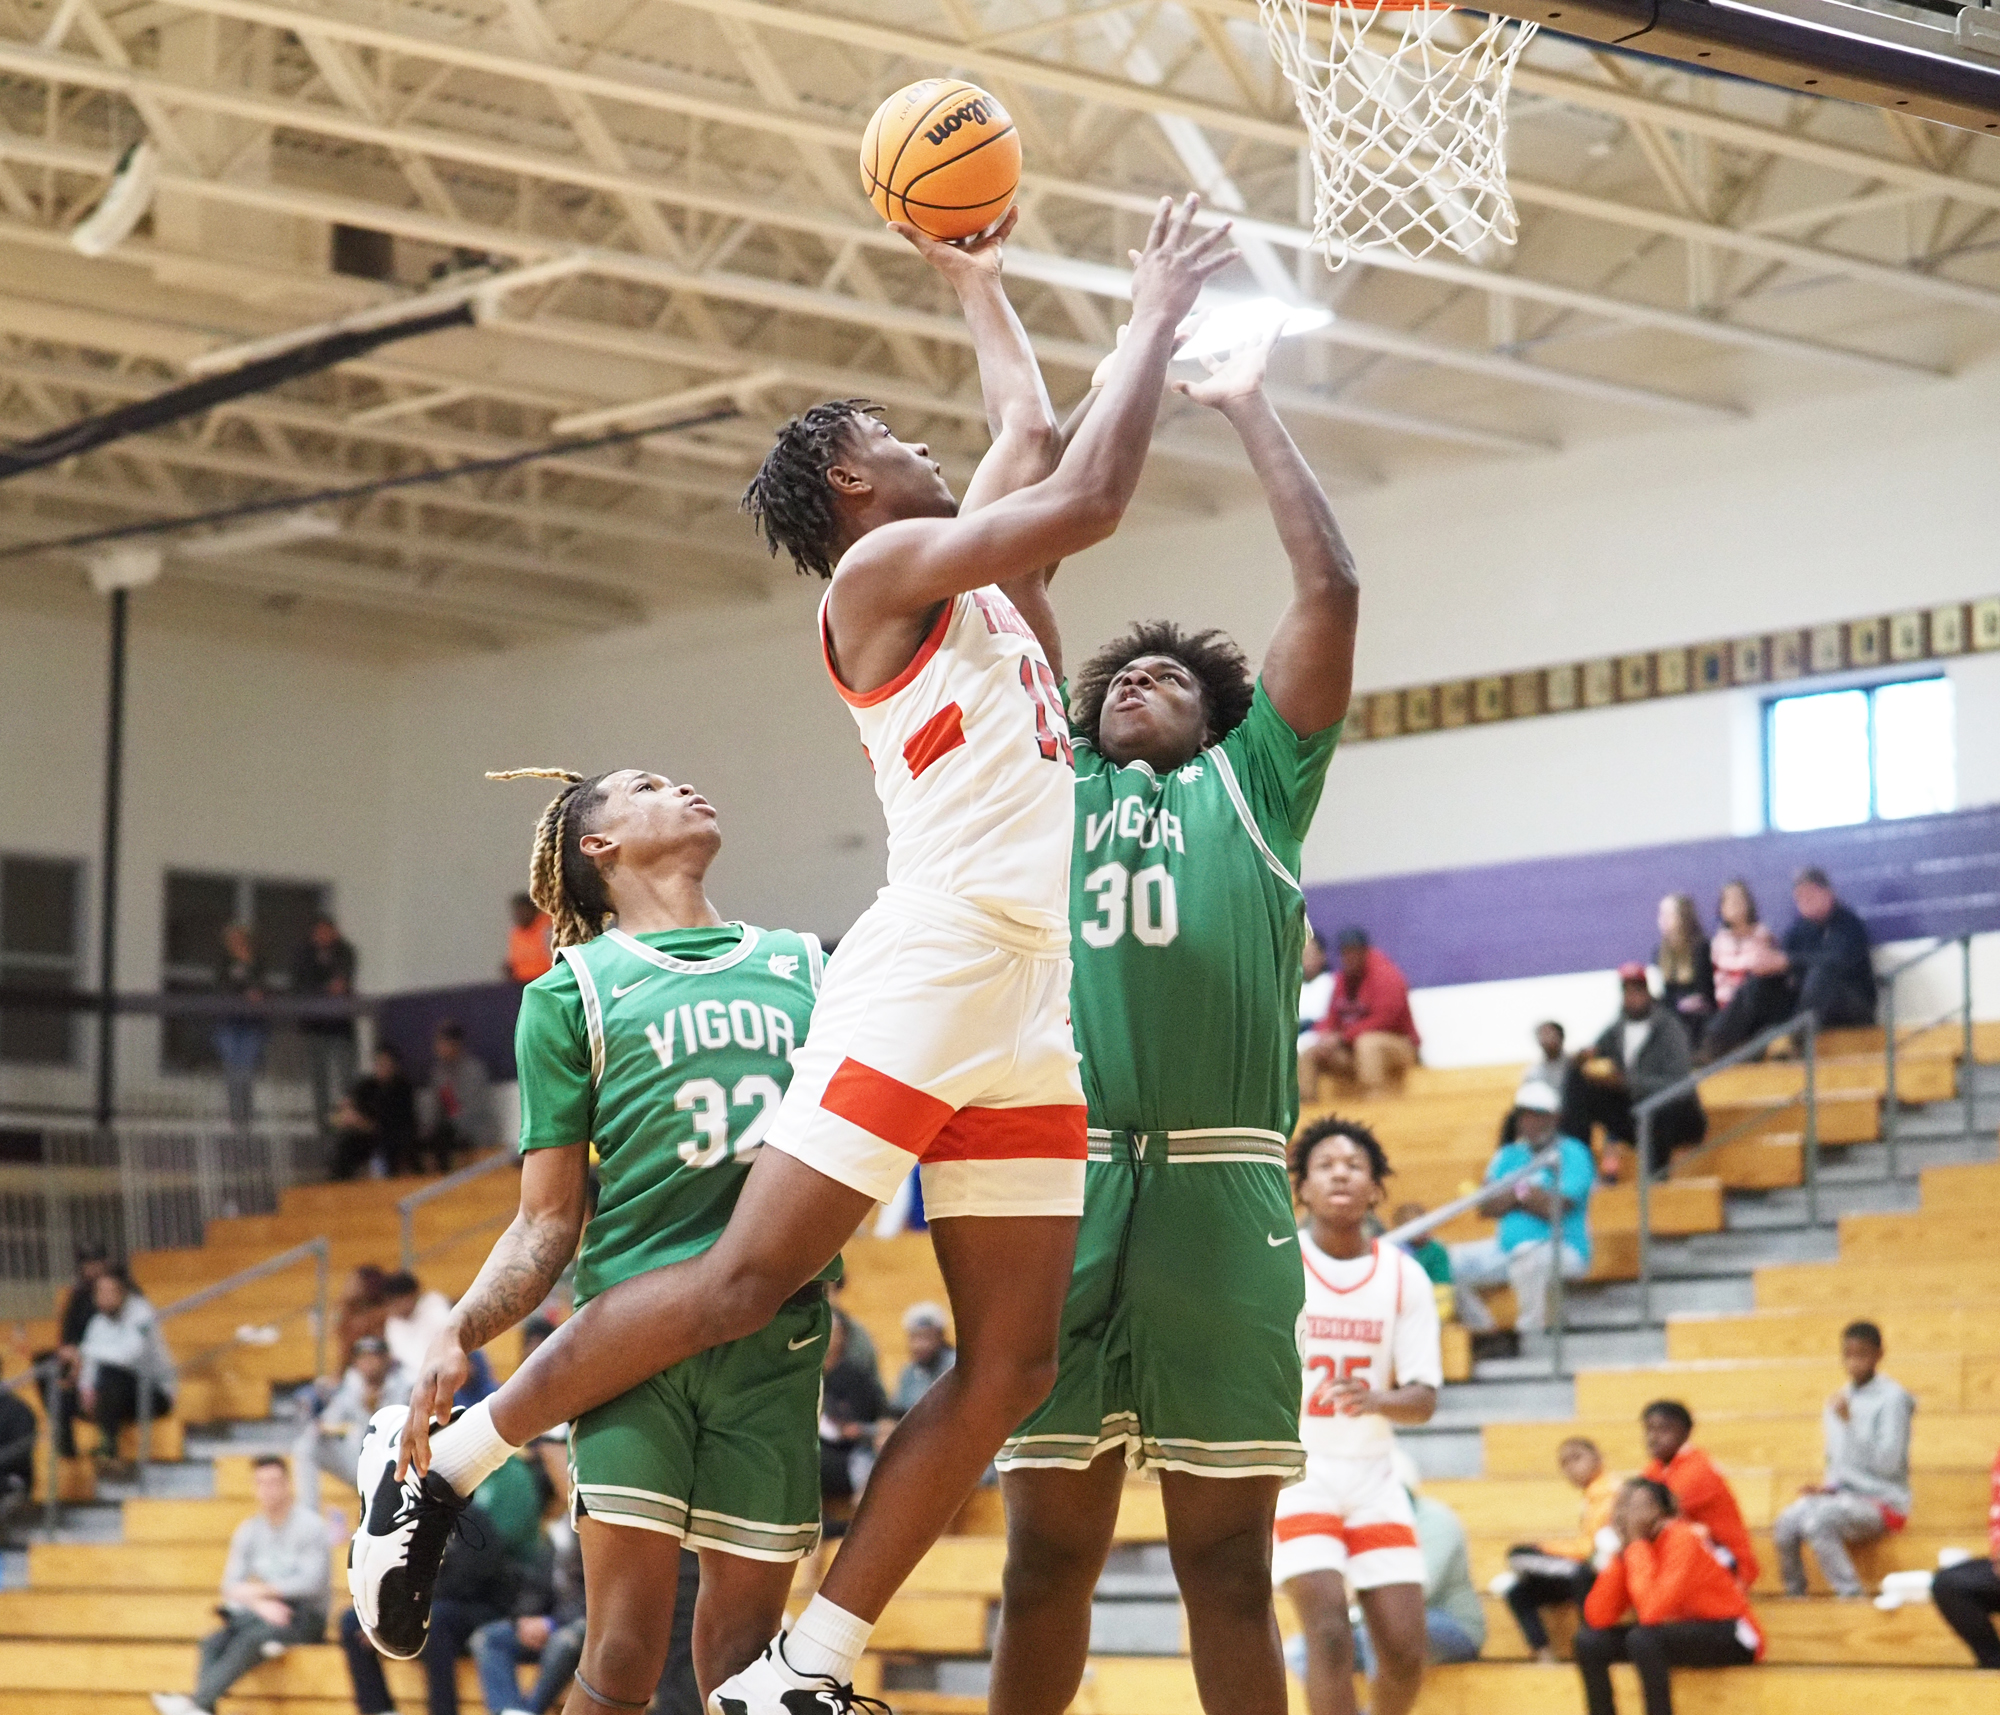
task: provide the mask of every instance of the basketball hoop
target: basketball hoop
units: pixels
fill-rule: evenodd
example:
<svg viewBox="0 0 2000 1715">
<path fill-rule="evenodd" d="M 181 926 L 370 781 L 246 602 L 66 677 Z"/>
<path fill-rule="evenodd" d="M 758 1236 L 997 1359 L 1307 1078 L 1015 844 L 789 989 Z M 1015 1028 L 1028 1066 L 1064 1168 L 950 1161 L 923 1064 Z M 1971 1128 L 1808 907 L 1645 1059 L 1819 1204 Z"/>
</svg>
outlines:
<svg viewBox="0 0 2000 1715">
<path fill-rule="evenodd" d="M 1414 259 L 1440 246 L 1468 255 L 1490 240 L 1511 245 L 1517 237 L 1517 212 L 1507 186 L 1504 148 L 1507 95 L 1515 63 L 1538 26 L 1501 17 L 1465 16 L 1471 39 L 1456 41 L 1453 6 L 1431 0 L 1258 0 L 1273 53 L 1292 87 L 1309 135 L 1315 182 L 1314 240 L 1335 269 L 1355 250 L 1387 245 Z"/>
</svg>

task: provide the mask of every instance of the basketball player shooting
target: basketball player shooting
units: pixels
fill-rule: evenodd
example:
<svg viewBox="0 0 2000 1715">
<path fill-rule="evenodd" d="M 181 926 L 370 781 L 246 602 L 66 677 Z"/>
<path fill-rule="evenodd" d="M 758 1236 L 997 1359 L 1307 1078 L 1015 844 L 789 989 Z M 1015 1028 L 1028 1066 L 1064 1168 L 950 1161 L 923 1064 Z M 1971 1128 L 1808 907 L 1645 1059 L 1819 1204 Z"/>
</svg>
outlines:
<svg viewBox="0 0 2000 1715">
<path fill-rule="evenodd" d="M 1087 1122 L 1069 1023 L 1068 922 L 1074 759 L 1054 677 L 1031 627 L 1004 592 L 1113 533 L 1142 470 L 1176 330 L 1205 282 L 1234 259 L 1223 226 L 1198 235 L 1192 198 L 1162 202 L 1133 268 L 1133 320 L 1115 375 L 1052 471 L 1059 436 L 1027 339 L 999 284 L 1000 237 L 949 256 L 925 247 L 959 292 L 973 336 L 996 438 L 960 505 L 924 446 L 900 441 L 859 402 L 820 404 L 785 426 L 745 500 L 773 547 L 831 584 L 819 614 L 825 665 L 862 731 L 888 824 L 888 886 L 841 943 L 780 1111 L 720 1238 L 702 1255 L 611 1286 L 569 1321 L 501 1390 L 430 1439 L 429 1421 L 446 1417 L 462 1366 L 426 1362 L 380 1493 L 365 1496 L 349 1577 L 363 1611 L 396 1615 L 405 1641 L 425 1624 L 450 1517 L 516 1447 L 700 1351 L 760 1330 L 921 1161 L 927 1210 L 959 1337 L 959 1361 L 891 1435 L 843 1547 L 797 1626 L 710 1696 L 713 1715 L 823 1715 L 857 1706 L 852 1673 L 884 1606 L 957 1511 L 1004 1438 L 1049 1390 L 1083 1196 Z M 618 1677 L 607 1662 L 602 1693 L 581 1710 L 641 1708 L 653 1687 Z"/>
</svg>

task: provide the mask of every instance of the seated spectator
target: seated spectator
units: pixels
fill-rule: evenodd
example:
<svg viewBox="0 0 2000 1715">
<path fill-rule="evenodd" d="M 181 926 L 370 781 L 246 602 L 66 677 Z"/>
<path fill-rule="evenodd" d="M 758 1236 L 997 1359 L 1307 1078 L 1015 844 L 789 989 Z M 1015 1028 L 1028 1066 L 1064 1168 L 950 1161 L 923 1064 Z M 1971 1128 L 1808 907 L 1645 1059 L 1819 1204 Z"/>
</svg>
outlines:
<svg viewBox="0 0 2000 1715">
<path fill-rule="evenodd" d="M 396 1365 L 413 1378 L 421 1372 L 424 1356 L 432 1340 L 443 1331 L 451 1313 L 451 1301 L 442 1291 L 424 1289 L 415 1274 L 401 1271 L 385 1276 L 382 1283 L 384 1309 L 383 1336 Z"/>
<path fill-rule="evenodd" d="M 1678 1401 L 1660 1400 L 1646 1406 L 1641 1417 L 1642 1437 L 1650 1459 L 1640 1476 L 1649 1481 L 1664 1484 L 1673 1494 L 1679 1514 L 1689 1522 L 1704 1527 L 1715 1549 L 1728 1560 L 1744 1590 L 1755 1586 L 1760 1568 L 1737 1500 L 1722 1474 L 1705 1453 L 1688 1445 L 1694 1425 L 1690 1411 Z"/>
<path fill-rule="evenodd" d="M 1990 1487 L 1988 1558 L 1971 1558 L 1936 1573 L 1931 1586 L 1932 1600 L 1942 1618 L 1967 1645 L 1980 1669 L 2000 1671 L 2000 1631 L 1996 1631 L 1992 1616 L 2000 1612 L 2000 1455 L 1995 1456 Z"/>
<path fill-rule="evenodd" d="M 439 1174 L 450 1172 L 455 1156 L 493 1147 L 498 1138 L 498 1123 L 488 1070 L 482 1061 L 466 1049 L 463 1025 L 448 1019 L 438 1026 L 433 1039 L 433 1068 L 430 1080 L 417 1097 L 419 1133 L 414 1155 L 418 1168 L 431 1161 Z"/>
<path fill-rule="evenodd" d="M 1842 1331 L 1841 1356 L 1849 1381 L 1828 1400 L 1823 1417 L 1825 1468 L 1821 1485 L 1804 1490 L 1774 1521 L 1773 1533 L 1787 1595 L 1803 1596 L 1808 1588 L 1801 1550 L 1809 1544 L 1834 1595 L 1852 1598 L 1864 1592 L 1847 1548 L 1904 1528 L 1911 1504 L 1909 1472 L 1910 1428 L 1916 1402 L 1906 1390 L 1878 1372 L 1884 1345 L 1877 1325 L 1858 1320 Z"/>
<path fill-rule="evenodd" d="M 335 1140 L 331 1177 L 346 1181 L 363 1172 L 393 1176 L 414 1170 L 417 1130 L 415 1091 L 403 1068 L 401 1056 L 393 1046 L 382 1043 L 373 1054 L 371 1074 L 359 1080 L 332 1116 Z"/>
<path fill-rule="evenodd" d="M 1432 1231 L 1403 1246 L 1424 1271 L 1432 1285 L 1441 1323 L 1456 1318 L 1456 1304 L 1449 1251 Z M 1427 1211 L 1421 1203 L 1407 1202 L 1397 1207 L 1392 1217 L 1392 1228 L 1398 1229 L 1423 1218 Z"/>
<path fill-rule="evenodd" d="M 218 1018 L 211 1039 L 223 1071 L 230 1121 L 237 1129 L 246 1129 L 253 1119 L 254 1081 L 262 1064 L 270 1029 L 260 1017 L 250 1014 Z M 250 930 L 234 923 L 223 930 L 220 956 L 216 969 L 215 991 L 255 1002 L 265 999 L 263 982 Z"/>
<path fill-rule="evenodd" d="M 566 1518 L 545 1526 L 535 1555 L 524 1573 L 511 1618 L 494 1619 L 473 1634 L 471 1648 L 489 1715 L 547 1715 L 576 1670 L 586 1634 L 583 1565 L 577 1530 Z M 524 1697 L 519 1690 L 519 1668 L 535 1664 L 539 1670 L 533 1691 Z"/>
<path fill-rule="evenodd" d="M 34 1482 L 34 1449 L 39 1436 L 39 1422 L 19 1387 L 9 1386 L 0 1376 L 0 1525 L 4 1523 L 17 1511 L 32 1501 Z"/>
<path fill-rule="evenodd" d="M 157 1693 L 150 1698 L 159 1715 L 214 1715 L 219 1699 L 249 1670 L 296 1644 L 323 1640 L 328 1616 L 331 1546 L 326 1524 L 312 1509 L 297 1505 L 287 1461 L 270 1454 L 256 1459 L 251 1479 L 258 1512 L 237 1526 L 231 1539 L 221 1585 L 221 1628 L 202 1640 L 193 1696 Z"/>
<path fill-rule="evenodd" d="M 523 986 L 549 971 L 554 961 L 550 936 L 550 918 L 540 911 L 528 893 L 516 893 L 510 901 L 511 926 L 508 935 L 506 955 L 500 964 L 503 978 Z"/>
<path fill-rule="evenodd" d="M 948 1338 L 946 1313 L 937 1303 L 925 1301 L 909 1307 L 901 1320 L 907 1343 L 908 1359 L 900 1374 L 890 1402 L 892 1414 L 899 1418 L 907 1413 L 956 1362 L 956 1352 Z"/>
<path fill-rule="evenodd" d="M 846 1362 L 860 1366 L 881 1382 L 881 1369 L 877 1350 L 867 1330 L 841 1307 L 847 1283 L 844 1278 L 828 1283 L 829 1301 L 834 1319 L 842 1323 Z"/>
<path fill-rule="evenodd" d="M 354 1349 L 361 1338 L 383 1335 L 388 1311 L 385 1284 L 389 1277 L 388 1272 L 377 1265 L 363 1264 L 353 1270 L 337 1304 L 335 1329 L 337 1352 L 334 1376 L 343 1375 L 352 1364 Z M 327 1392 L 336 1384 L 329 1378 Z"/>
<path fill-rule="evenodd" d="M 1484 1610 L 1471 1579 L 1468 1541 L 1461 1521 L 1449 1507 L 1423 1494 L 1415 1463 L 1399 1450 L 1396 1455 L 1397 1472 L 1410 1497 L 1424 1566 L 1422 1589 L 1425 1609 L 1426 1659 L 1429 1665 L 1451 1665 L 1477 1660 L 1484 1645 L 1486 1633 Z M 1376 1656 L 1365 1613 L 1352 1623 L 1355 1670 L 1373 1683 L 1376 1675 Z M 1306 1679 L 1310 1652 L 1304 1634 L 1293 1638 L 1287 1650 L 1287 1665 L 1302 1679 Z"/>
<path fill-rule="evenodd" d="M 1335 977 L 1328 968 L 1324 942 L 1309 925 L 1302 955 L 1302 981 L 1300 990 L 1298 1048 L 1301 1053 L 1320 1039 L 1322 1023 L 1331 1004 Z"/>
<path fill-rule="evenodd" d="M 57 1456 L 70 1459 L 76 1456 L 72 1425 L 81 1408 L 77 1392 L 81 1342 L 90 1321 L 96 1313 L 95 1282 L 111 1269 L 106 1251 L 100 1246 L 87 1245 L 76 1248 L 75 1279 L 65 1298 L 58 1331 L 58 1344 L 52 1354 L 57 1364 Z"/>
<path fill-rule="evenodd" d="M 100 1443 L 95 1456 L 100 1463 L 116 1465 L 119 1432 L 126 1424 L 156 1420 L 171 1413 L 176 1380 L 174 1363 L 160 1332 L 153 1307 L 119 1270 L 101 1275 L 94 1287 L 95 1310 L 79 1348 L 79 1402 L 98 1427 Z"/>
<path fill-rule="evenodd" d="M 458 1715 L 457 1662 L 468 1654 L 471 1640 L 482 1628 L 511 1614 L 520 1583 L 520 1570 L 511 1558 L 477 1497 L 467 1507 L 447 1545 L 434 1588 L 430 1627 L 420 1655 L 426 1678 L 428 1715 Z M 350 1607 L 340 1622 L 339 1639 L 347 1664 L 358 1715 L 394 1715 L 395 1705 L 389 1694 L 380 1660 L 362 1631 L 358 1615 Z"/>
<path fill-rule="evenodd" d="M 1535 1035 L 1539 1058 L 1527 1066 L 1520 1083 L 1541 1083 L 1560 1094 L 1568 1068 L 1568 1062 L 1565 1051 L 1566 1033 L 1563 1024 L 1550 1019 L 1536 1026 Z"/>
<path fill-rule="evenodd" d="M 1688 1033 L 1676 1014 L 1652 996 L 1645 966 L 1630 962 L 1618 971 L 1623 996 L 1620 1015 L 1570 1067 L 1561 1095 L 1564 1133 L 1588 1141 L 1594 1125 L 1602 1124 L 1610 1138 L 1629 1145 L 1636 1143 L 1635 1105 L 1681 1081 L 1693 1071 Z M 1702 1141 L 1708 1123 L 1698 1095 L 1692 1092 L 1652 1113 L 1652 1158 L 1641 1170 L 1662 1174 L 1674 1149 Z"/>
<path fill-rule="evenodd" d="M 1838 900 L 1824 870 L 1811 866 L 1799 872 L 1792 891 L 1798 916 L 1783 936 L 1782 952 L 1793 981 L 1795 1006 L 1813 1011 L 1822 1028 L 1872 1025 L 1876 1015 L 1876 986 L 1867 929 L 1856 913 Z"/>
<path fill-rule="evenodd" d="M 1580 1610 L 1601 1568 L 1612 1556 L 1600 1538 L 1610 1528 L 1612 1512 L 1622 1484 L 1605 1469 L 1599 1447 L 1585 1437 L 1570 1437 L 1559 1446 L 1557 1463 L 1566 1479 L 1583 1493 L 1583 1502 L 1576 1536 L 1513 1548 L 1508 1556 L 1510 1583 L 1505 1594 L 1506 1601 L 1535 1660 L 1547 1663 L 1557 1660 L 1542 1613 L 1546 1609 L 1574 1606 Z"/>
<path fill-rule="evenodd" d="M 1418 1063 L 1420 1040 L 1410 1008 L 1408 980 L 1387 955 L 1372 946 L 1365 931 L 1351 926 L 1337 936 L 1339 962 L 1329 1007 L 1315 1040 L 1301 1051 L 1302 1100 L 1318 1100 L 1320 1079 L 1327 1076 L 1368 1096 L 1398 1087 L 1408 1069 Z"/>
<path fill-rule="evenodd" d="M 1541 1333 L 1546 1326 L 1549 1283 L 1553 1266 L 1551 1227 L 1560 1221 L 1563 1279 L 1580 1280 L 1590 1272 L 1591 1251 L 1586 1209 L 1597 1171 L 1589 1150 L 1574 1137 L 1558 1134 L 1557 1099 L 1544 1085 L 1525 1085 L 1515 1097 L 1516 1140 L 1497 1149 L 1485 1174 L 1489 1184 L 1529 1166 L 1536 1155 L 1553 1143 L 1559 1150 L 1559 1163 L 1514 1188 L 1490 1193 L 1478 1206 L 1480 1214 L 1499 1220 L 1495 1236 L 1450 1246 L 1449 1259 L 1459 1321 L 1476 1335 L 1493 1332 L 1497 1322 L 1479 1294 L 1482 1289 L 1511 1283 L 1517 1297 L 1517 1333 Z"/>
<path fill-rule="evenodd" d="M 1739 879 L 1724 885 L 1718 900 L 1718 927 L 1710 944 L 1717 1012 L 1709 1023 L 1701 1048 L 1703 1058 L 1720 1058 L 1769 1027 L 1784 1022 L 1793 1012 L 1786 960 L 1768 926 L 1760 921 L 1756 902 L 1747 883 Z"/>
<path fill-rule="evenodd" d="M 312 1455 L 318 1467 L 350 1486 L 356 1481 L 360 1448 L 369 1421 L 379 1408 L 408 1402 L 414 1380 L 410 1373 L 394 1362 L 385 1338 L 372 1334 L 355 1341 L 352 1360 L 335 1391 L 322 1408 L 309 1433 L 313 1442 Z"/>
<path fill-rule="evenodd" d="M 1701 1528 L 1677 1516 L 1675 1496 L 1659 1482 L 1641 1478 L 1627 1483 L 1620 1491 L 1613 1519 L 1622 1549 L 1596 1580 L 1584 1602 L 1585 1625 L 1575 1637 L 1575 1656 L 1583 1681 L 1589 1715 L 1616 1715 L 1610 1672 L 1612 1662 L 1630 1661 L 1640 1680 L 1646 1715 L 1672 1715 L 1671 1668 L 1749 1666 L 1762 1658 L 1764 1644 L 1744 1591 L 1714 1555 Z"/>
<path fill-rule="evenodd" d="M 1663 897 L 1658 910 L 1659 939 L 1654 956 L 1662 979 L 1662 1002 L 1681 1019 L 1691 1044 L 1699 1041 L 1717 1005 L 1710 946 L 1693 899 L 1682 892 Z"/>
<path fill-rule="evenodd" d="M 893 1421 L 892 1408 L 876 1373 L 855 1359 L 848 1350 L 846 1319 L 838 1314 L 831 1320 L 824 1357 L 820 1425 L 822 1509 L 828 1513 L 824 1536 L 831 1541 L 844 1534 L 846 1518 L 866 1482 L 879 1441 Z"/>
</svg>

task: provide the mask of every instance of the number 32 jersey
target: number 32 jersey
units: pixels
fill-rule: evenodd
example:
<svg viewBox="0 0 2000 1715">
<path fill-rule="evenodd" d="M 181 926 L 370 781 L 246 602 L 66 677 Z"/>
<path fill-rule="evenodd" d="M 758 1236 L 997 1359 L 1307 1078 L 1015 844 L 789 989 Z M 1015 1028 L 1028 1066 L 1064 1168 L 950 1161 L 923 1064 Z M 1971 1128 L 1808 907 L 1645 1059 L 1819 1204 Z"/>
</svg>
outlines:
<svg viewBox="0 0 2000 1715">
<path fill-rule="evenodd" d="M 1431 1285 L 1420 1264 L 1398 1247 L 1377 1239 L 1364 1257 L 1336 1260 L 1320 1250 L 1303 1229 L 1299 1237 L 1307 1293 L 1297 1328 L 1305 1375 L 1300 1434 L 1310 1460 L 1325 1457 L 1362 1459 L 1385 1456 L 1393 1443 L 1392 1425 L 1379 1414 L 1340 1415 L 1336 1409 L 1333 1384 L 1344 1379 L 1359 1381 L 1377 1393 L 1405 1385 L 1442 1386 L 1439 1318 Z"/>
<path fill-rule="evenodd" d="M 823 966 L 821 947 L 808 935 L 736 924 L 635 935 L 614 928 L 582 945 L 563 949 L 554 969 L 524 988 L 516 1032 L 523 1151 L 595 1143 L 601 1192 L 583 1239 L 576 1280 L 579 1303 L 639 1273 L 701 1253 L 719 1236 L 792 1076 L 792 1053 L 807 1037 Z"/>
</svg>

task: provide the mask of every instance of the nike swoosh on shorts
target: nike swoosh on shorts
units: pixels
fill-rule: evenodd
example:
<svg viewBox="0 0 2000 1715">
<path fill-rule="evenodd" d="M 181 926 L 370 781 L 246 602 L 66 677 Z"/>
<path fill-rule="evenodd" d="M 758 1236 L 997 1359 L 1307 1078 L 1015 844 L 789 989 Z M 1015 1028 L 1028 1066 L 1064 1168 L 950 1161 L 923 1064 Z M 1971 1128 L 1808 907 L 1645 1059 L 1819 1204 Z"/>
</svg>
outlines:
<svg viewBox="0 0 2000 1715">
<path fill-rule="evenodd" d="M 788 1341 L 787 1349 L 793 1351 L 799 1350 L 818 1341 L 823 1336 L 815 1335 L 801 1339 Z"/>
<path fill-rule="evenodd" d="M 1294 1242 L 1297 1234 L 1282 1236 L 1273 1236 L 1267 1235 L 1267 1245 L 1274 1248 Z"/>
</svg>

